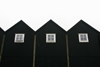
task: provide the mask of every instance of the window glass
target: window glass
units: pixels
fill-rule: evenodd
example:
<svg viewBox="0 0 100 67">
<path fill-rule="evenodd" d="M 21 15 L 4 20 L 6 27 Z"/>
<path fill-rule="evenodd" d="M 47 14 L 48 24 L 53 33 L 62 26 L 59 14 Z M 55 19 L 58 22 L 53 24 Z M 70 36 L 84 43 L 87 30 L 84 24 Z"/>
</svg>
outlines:
<svg viewBox="0 0 100 67">
<path fill-rule="evenodd" d="M 15 41 L 13 42 L 19 43 L 23 43 L 24 41 L 24 34 L 15 34 Z"/>
<path fill-rule="evenodd" d="M 88 34 L 86 33 L 79 33 L 79 42 L 89 42 L 88 38 Z"/>
<path fill-rule="evenodd" d="M 56 42 L 56 34 L 46 34 L 46 42 L 49 43 L 47 42 L 52 43 Z"/>
</svg>

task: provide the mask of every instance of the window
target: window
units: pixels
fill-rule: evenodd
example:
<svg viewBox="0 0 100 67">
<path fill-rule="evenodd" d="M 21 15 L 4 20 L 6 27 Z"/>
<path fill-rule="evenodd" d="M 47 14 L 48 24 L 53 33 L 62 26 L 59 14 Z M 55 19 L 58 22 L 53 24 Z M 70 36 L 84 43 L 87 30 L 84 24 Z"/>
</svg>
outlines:
<svg viewBox="0 0 100 67">
<path fill-rule="evenodd" d="M 15 41 L 13 42 L 22 43 L 24 42 L 24 34 L 15 34 Z"/>
<path fill-rule="evenodd" d="M 46 34 L 46 42 L 49 43 L 55 43 L 56 41 L 56 34 Z"/>
<path fill-rule="evenodd" d="M 88 38 L 88 34 L 86 33 L 79 33 L 79 42 L 89 42 Z"/>
</svg>

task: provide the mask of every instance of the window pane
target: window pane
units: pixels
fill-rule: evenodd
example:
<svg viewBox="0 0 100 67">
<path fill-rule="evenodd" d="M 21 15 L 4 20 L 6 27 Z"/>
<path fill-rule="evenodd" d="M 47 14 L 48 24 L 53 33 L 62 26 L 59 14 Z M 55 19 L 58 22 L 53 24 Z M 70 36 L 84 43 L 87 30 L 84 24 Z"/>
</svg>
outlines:
<svg viewBox="0 0 100 67">
<path fill-rule="evenodd" d="M 15 34 L 15 42 L 23 43 L 24 41 L 24 34 Z"/>
<path fill-rule="evenodd" d="M 84 36 L 85 39 L 86 37 L 86 35 L 82 35 Z"/>
<path fill-rule="evenodd" d="M 55 34 L 46 34 L 46 42 L 51 43 L 56 41 L 55 36 L 56 38 Z"/>
<path fill-rule="evenodd" d="M 19 40 L 19 35 L 17 35 L 16 40 Z"/>
<path fill-rule="evenodd" d="M 48 35 L 48 41 L 54 41 L 54 35 Z"/>
<path fill-rule="evenodd" d="M 50 37 L 50 35 L 47 36 Z"/>
<path fill-rule="evenodd" d="M 52 39 L 54 36 L 55 35 L 51 35 Z"/>
<path fill-rule="evenodd" d="M 79 35 L 81 36 L 81 40 L 84 41 L 86 40 L 86 35 Z"/>
<path fill-rule="evenodd" d="M 48 38 L 48 41 L 50 41 L 50 38 Z"/>
<path fill-rule="evenodd" d="M 85 38 L 81 38 L 82 42 L 84 39 Z"/>
<path fill-rule="evenodd" d="M 86 33 L 80 33 L 79 36 L 79 42 L 89 42 L 88 38 L 88 34 Z"/>
<path fill-rule="evenodd" d="M 79 35 L 81 36 L 82 39 L 83 37 L 83 35 Z"/>
<path fill-rule="evenodd" d="M 19 40 L 22 40 L 22 36 L 21 34 Z"/>
<path fill-rule="evenodd" d="M 84 40 L 87 40 L 85 37 Z"/>
<path fill-rule="evenodd" d="M 51 41 L 54 41 L 54 38 L 51 38 Z"/>
</svg>

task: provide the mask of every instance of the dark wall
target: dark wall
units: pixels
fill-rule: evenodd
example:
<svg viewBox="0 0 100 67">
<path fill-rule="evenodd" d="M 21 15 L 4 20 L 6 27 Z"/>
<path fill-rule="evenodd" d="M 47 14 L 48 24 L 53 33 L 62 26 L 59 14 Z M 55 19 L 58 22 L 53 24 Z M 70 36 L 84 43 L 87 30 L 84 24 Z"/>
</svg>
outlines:
<svg viewBox="0 0 100 67">
<path fill-rule="evenodd" d="M 69 61 L 70 59 L 70 67 L 100 67 L 100 57 L 98 56 L 94 57 L 96 56 L 70 56 Z"/>
<path fill-rule="evenodd" d="M 36 62 L 36 67 L 67 67 L 67 63 L 66 50 L 66 35 L 65 31 L 64 31 L 60 28 L 54 23 L 51 21 L 50 21 L 40 29 L 37 31 L 36 36 L 36 60 L 35 64 Z M 46 43 L 46 33 L 55 33 L 56 35 L 56 43 Z"/>
<path fill-rule="evenodd" d="M 2 43 L 3 39 L 4 31 L 0 28 L 0 54 L 1 52 Z"/>
<path fill-rule="evenodd" d="M 6 32 L 5 40 L 3 53 L 2 62 L 2 66 L 0 67 L 32 67 L 33 59 L 33 52 L 34 38 L 34 31 L 22 22 L 20 22 L 17 24 L 9 30 Z M 14 43 L 15 33 L 24 33 L 25 35 L 24 43 Z"/>
<path fill-rule="evenodd" d="M 68 32 L 68 39 L 69 43 L 68 41 L 69 48 L 69 52 L 70 60 L 69 58 L 70 62 L 70 66 L 73 67 L 77 66 L 78 67 L 100 67 L 99 65 L 100 63 L 100 57 L 99 59 L 100 53 L 100 46 L 98 38 L 99 34 L 93 29 L 87 25 L 82 21 L 80 22 L 70 30 Z M 80 43 L 79 40 L 78 33 L 88 33 L 89 42 L 87 43 Z M 98 66 L 95 66 L 96 65 Z"/>
</svg>

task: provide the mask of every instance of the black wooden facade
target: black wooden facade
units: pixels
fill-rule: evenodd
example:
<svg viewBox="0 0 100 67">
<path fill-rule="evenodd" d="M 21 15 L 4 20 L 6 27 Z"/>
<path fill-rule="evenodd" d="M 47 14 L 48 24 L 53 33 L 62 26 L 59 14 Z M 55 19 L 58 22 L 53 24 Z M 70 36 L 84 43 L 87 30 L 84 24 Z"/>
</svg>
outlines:
<svg viewBox="0 0 100 67">
<path fill-rule="evenodd" d="M 99 32 L 92 27 L 83 21 L 81 20 L 67 32 L 68 36 L 68 41 L 69 49 L 69 53 L 70 67 L 77 67 L 75 66 L 80 67 L 100 67 L 100 45 L 99 41 L 100 41 L 98 38 L 98 37 L 100 34 Z M 83 43 L 79 42 L 79 39 L 78 34 L 81 33 L 87 33 L 88 35 L 89 42 L 85 42 Z"/>
<path fill-rule="evenodd" d="M 0 66 L 1 64 L 2 53 L 3 49 L 2 50 L 3 45 L 1 44 L 3 44 L 4 36 L 4 32 L 2 28 L 0 28 Z"/>
<path fill-rule="evenodd" d="M 36 62 L 35 67 L 67 67 L 67 59 L 66 55 L 67 57 L 66 52 L 66 32 L 64 30 L 51 20 L 49 21 L 38 30 L 36 32 Z M 46 43 L 46 34 L 48 33 L 55 33 L 56 35 L 56 43 Z"/>
<path fill-rule="evenodd" d="M 2 28 L 0 28 L 0 51 L 1 53 L 1 49 L 3 40 L 4 32 Z"/>
<path fill-rule="evenodd" d="M 5 32 L 5 40 L 3 50 L 4 48 L 2 56 L 1 67 L 32 67 L 33 65 L 32 66 L 33 62 L 33 49 L 34 45 L 33 47 L 34 43 L 34 31 L 22 21 L 20 21 L 8 30 Z M 14 40 L 16 32 L 17 33 L 24 33 L 25 35 L 24 43 L 15 43 Z"/>
<path fill-rule="evenodd" d="M 100 32 L 99 32 L 88 24 L 82 20 L 81 20 L 69 30 L 67 32 L 54 22 L 55 21 L 50 20 L 35 32 L 36 31 L 32 30 L 27 24 L 25 24 L 22 20 L 20 21 L 5 32 L 1 29 L 0 30 L 0 50 L 3 49 L 0 54 L 1 58 L 0 67 L 100 67 Z M 15 36 L 15 34 L 25 34 L 24 42 L 22 43 L 18 43 L 14 42 Z M 79 42 L 79 35 L 77 35 L 81 33 L 87 33 L 88 35 L 89 42 Z M 46 34 L 55 34 L 56 36 L 56 42 L 46 42 Z M 3 36 L 4 35 L 6 36 Z"/>
</svg>

